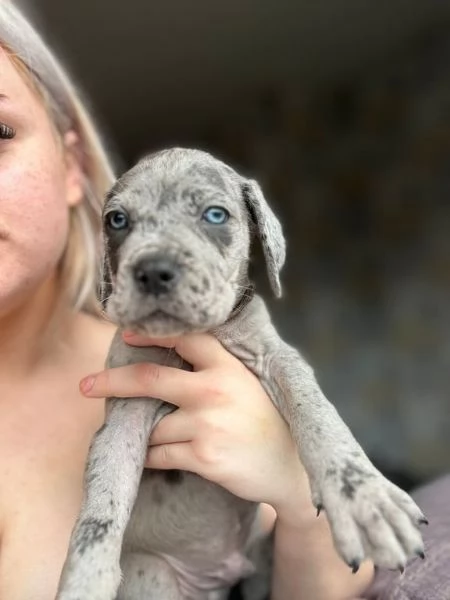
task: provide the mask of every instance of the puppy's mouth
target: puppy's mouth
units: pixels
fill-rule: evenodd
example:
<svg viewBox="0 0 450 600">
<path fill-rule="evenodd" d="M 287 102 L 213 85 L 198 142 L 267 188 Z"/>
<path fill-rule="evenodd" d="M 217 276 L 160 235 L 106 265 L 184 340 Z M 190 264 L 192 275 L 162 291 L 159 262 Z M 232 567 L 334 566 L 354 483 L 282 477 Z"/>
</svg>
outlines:
<svg viewBox="0 0 450 600">
<path fill-rule="evenodd" d="M 140 321 L 144 322 L 148 322 L 147 321 L 151 322 L 156 320 L 159 321 L 174 321 L 179 323 L 183 323 L 183 320 L 176 316 L 165 310 L 160 309 L 156 309 L 150 313 Z"/>
<path fill-rule="evenodd" d="M 142 332 L 148 335 L 163 336 L 177 335 L 191 331 L 196 328 L 193 325 L 165 310 L 160 309 L 156 309 L 146 315 L 127 325 L 138 332 Z"/>
</svg>

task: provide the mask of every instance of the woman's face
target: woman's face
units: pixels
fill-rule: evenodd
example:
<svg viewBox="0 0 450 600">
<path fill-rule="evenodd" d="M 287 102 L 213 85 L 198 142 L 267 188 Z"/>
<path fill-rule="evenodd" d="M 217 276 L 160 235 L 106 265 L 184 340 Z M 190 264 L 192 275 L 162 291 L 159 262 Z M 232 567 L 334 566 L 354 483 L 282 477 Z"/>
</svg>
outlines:
<svg viewBox="0 0 450 600">
<path fill-rule="evenodd" d="M 80 202 L 82 196 L 80 170 L 71 152 L 72 135 L 68 135 L 62 144 L 58 139 L 43 105 L 15 68 L 8 56 L 0 46 L 0 316 L 17 307 L 54 273 L 67 241 L 69 221 L 69 207 Z"/>
</svg>

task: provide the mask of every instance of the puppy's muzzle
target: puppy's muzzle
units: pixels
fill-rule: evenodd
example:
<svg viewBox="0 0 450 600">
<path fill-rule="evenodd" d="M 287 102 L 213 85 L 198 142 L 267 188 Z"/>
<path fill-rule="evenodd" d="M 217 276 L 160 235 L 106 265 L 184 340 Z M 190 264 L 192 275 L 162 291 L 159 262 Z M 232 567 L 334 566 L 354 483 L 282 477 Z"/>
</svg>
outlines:
<svg viewBox="0 0 450 600">
<path fill-rule="evenodd" d="M 174 288 L 180 278 L 182 269 L 180 264 L 179 264 L 169 257 L 160 254 L 143 257 L 133 266 L 133 276 L 136 287 L 142 294 L 151 295 L 157 297 L 169 294 Z"/>
</svg>

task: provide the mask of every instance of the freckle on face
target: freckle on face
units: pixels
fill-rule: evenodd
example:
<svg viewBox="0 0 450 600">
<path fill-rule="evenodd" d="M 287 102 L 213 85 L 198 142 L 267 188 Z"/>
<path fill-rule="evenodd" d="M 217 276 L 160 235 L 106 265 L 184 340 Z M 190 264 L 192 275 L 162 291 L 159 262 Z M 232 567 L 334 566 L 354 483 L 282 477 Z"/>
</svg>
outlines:
<svg viewBox="0 0 450 600">
<path fill-rule="evenodd" d="M 23 295 L 38 287 L 54 270 L 65 248 L 68 233 L 69 213 L 67 202 L 67 173 L 63 155 L 45 109 L 38 98 L 12 64 L 4 51 L 0 50 L 0 94 L 8 95 L 8 100 L 0 100 L 0 122 L 16 129 L 16 136 L 11 140 L 0 140 L 0 313 L 4 303 L 14 297 Z"/>
</svg>

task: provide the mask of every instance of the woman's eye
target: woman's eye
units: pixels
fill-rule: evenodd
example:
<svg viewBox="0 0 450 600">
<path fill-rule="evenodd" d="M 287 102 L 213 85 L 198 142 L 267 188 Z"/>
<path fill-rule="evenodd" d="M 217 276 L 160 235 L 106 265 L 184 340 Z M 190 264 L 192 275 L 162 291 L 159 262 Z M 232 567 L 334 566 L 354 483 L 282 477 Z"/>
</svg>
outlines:
<svg viewBox="0 0 450 600">
<path fill-rule="evenodd" d="M 230 216 L 229 212 L 225 209 L 217 206 L 213 206 L 206 209 L 203 214 L 202 219 L 213 225 L 219 225 L 223 224 L 228 220 Z"/>
<path fill-rule="evenodd" d="M 7 140 L 7 139 L 11 139 L 15 137 L 16 133 L 15 129 L 12 128 L 2 123 L 0 123 L 0 139 Z"/>
<path fill-rule="evenodd" d="M 106 221 L 106 225 L 115 230 L 122 230 L 128 228 L 129 224 L 129 220 L 127 214 L 122 211 L 117 210 L 111 212 L 107 214 L 105 221 Z"/>
</svg>

